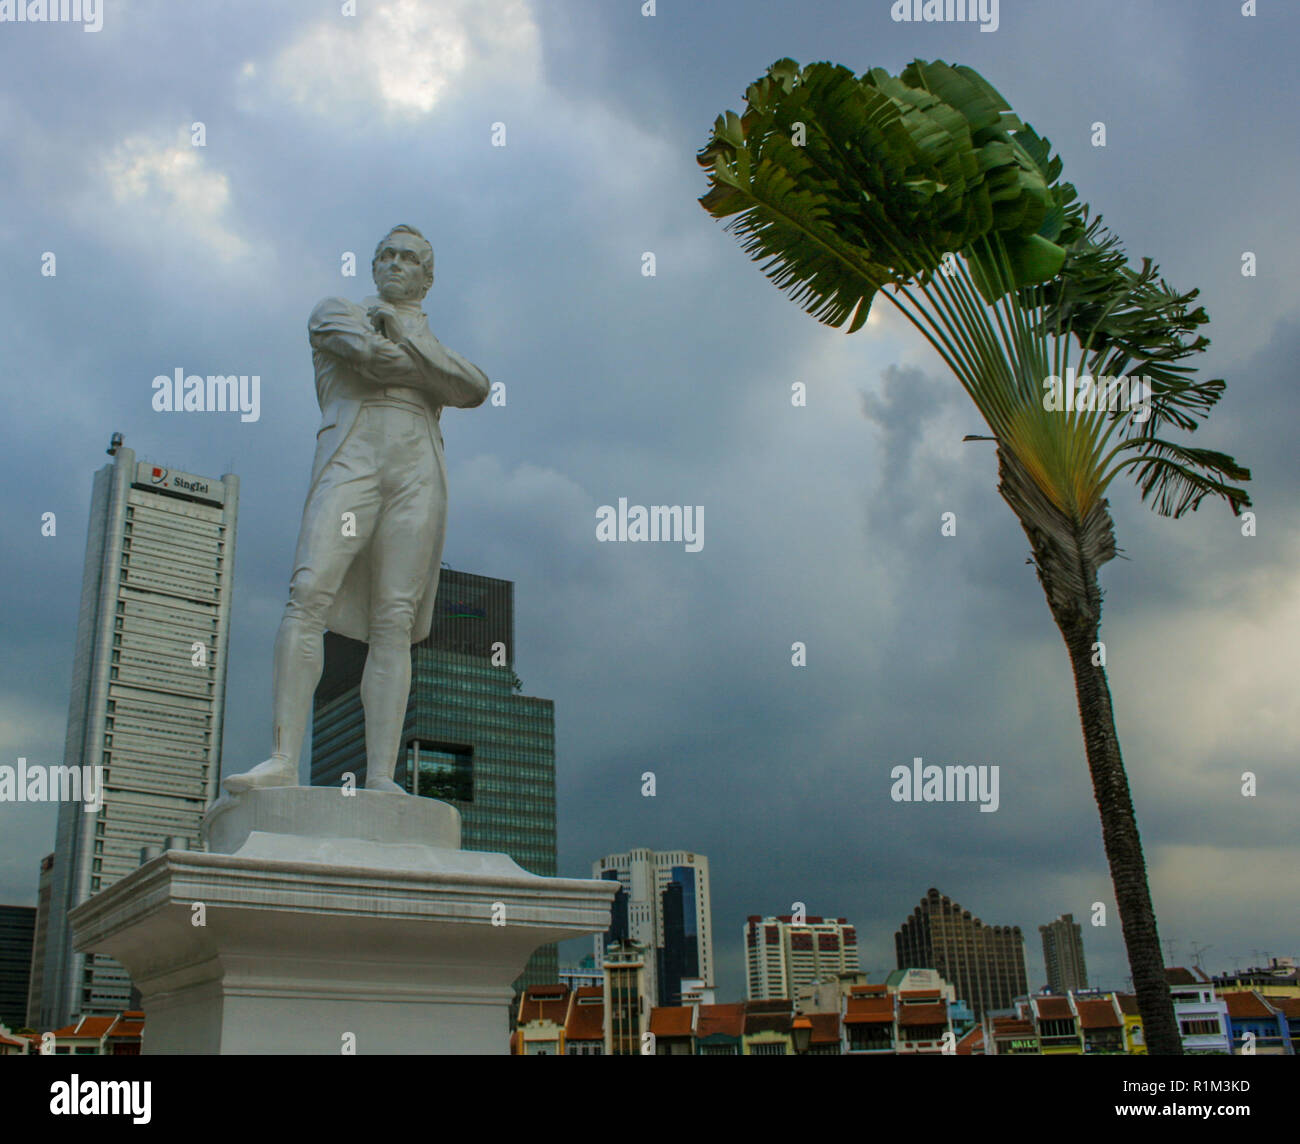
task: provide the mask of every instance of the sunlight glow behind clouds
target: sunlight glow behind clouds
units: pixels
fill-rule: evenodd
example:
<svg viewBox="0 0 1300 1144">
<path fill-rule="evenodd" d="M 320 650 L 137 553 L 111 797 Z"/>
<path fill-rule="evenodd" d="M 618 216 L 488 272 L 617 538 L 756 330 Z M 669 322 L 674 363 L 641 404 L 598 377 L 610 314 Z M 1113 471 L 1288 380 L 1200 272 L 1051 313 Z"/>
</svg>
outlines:
<svg viewBox="0 0 1300 1144">
<path fill-rule="evenodd" d="M 201 239 L 226 261 L 249 253 L 249 245 L 222 222 L 230 201 L 229 179 L 224 173 L 211 169 L 202 150 L 191 145 L 188 132 L 182 132 L 183 140 L 170 145 L 142 136 L 132 136 L 122 141 L 101 163 L 101 175 L 107 180 L 114 202 L 120 207 L 133 203 L 140 215 L 146 217 L 150 226 L 171 225 Z"/>
<path fill-rule="evenodd" d="M 527 0 L 511 0 L 486 7 L 480 0 L 392 0 L 369 7 L 355 18 L 335 16 L 311 26 L 274 60 L 270 69 L 278 86 L 295 102 L 320 115 L 352 118 L 376 105 L 392 118 L 417 118 L 429 114 L 454 84 L 472 70 L 475 79 L 498 83 L 514 78 L 526 82 L 540 75 L 540 33 Z"/>
</svg>

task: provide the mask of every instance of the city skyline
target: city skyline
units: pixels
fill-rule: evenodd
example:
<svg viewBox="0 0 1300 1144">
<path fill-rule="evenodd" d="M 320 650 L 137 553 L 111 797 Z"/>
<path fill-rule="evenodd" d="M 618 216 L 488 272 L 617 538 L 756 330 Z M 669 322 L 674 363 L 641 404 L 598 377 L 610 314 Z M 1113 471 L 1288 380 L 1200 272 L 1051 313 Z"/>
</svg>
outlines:
<svg viewBox="0 0 1300 1144">
<path fill-rule="evenodd" d="M 721 108 L 743 109 L 745 87 L 782 56 L 896 70 L 918 55 L 976 66 L 1061 154 L 1066 176 L 1124 238 L 1131 257 L 1151 256 L 1179 289 L 1199 288 L 1211 320 L 1202 375 L 1229 380 L 1209 443 L 1251 465 L 1256 535 L 1215 504 L 1174 523 L 1158 519 L 1118 482 L 1111 501 L 1125 558 L 1105 566 L 1102 630 L 1121 737 L 1169 961 L 1218 971 L 1297 952 L 1300 890 L 1278 874 L 1298 862 L 1295 679 L 1300 672 L 1300 467 L 1291 433 L 1300 292 L 1288 272 L 1300 242 L 1284 195 L 1298 177 L 1286 113 L 1264 76 L 1286 75 L 1299 38 L 1290 13 L 1205 12 L 1182 3 L 1002 6 L 1000 27 L 892 22 L 886 4 L 776 3 L 757 20 L 743 3 L 640 7 L 587 0 L 498 6 L 377 0 L 354 26 L 311 3 L 233 4 L 202 25 L 181 5 L 106 11 L 103 31 L 4 25 L 0 46 L 11 208 L 0 234 L 0 286 L 12 354 L 0 523 L 7 537 L 0 689 L 0 764 L 62 764 L 91 476 L 111 432 L 120 430 L 141 461 L 242 478 L 223 771 L 239 772 L 266 756 L 271 655 L 318 423 L 305 321 L 322 296 L 366 296 L 374 240 L 397 221 L 419 226 L 434 244 L 438 276 L 425 304 L 433 331 L 505 384 L 506 404 L 443 416 L 450 494 L 447 563 L 517 584 L 517 672 L 527 693 L 555 701 L 558 874 L 584 877 L 596 857 L 639 847 L 709 854 L 719 998 L 744 996 L 743 919 L 806 910 L 851 920 L 872 981 L 893 967 L 897 924 L 930 885 L 1025 933 L 1065 912 L 1083 923 L 1090 982 L 1122 989 L 1128 973 L 1065 661 L 1016 523 L 997 493 L 996 463 L 965 395 L 914 331 L 884 307 L 852 337 L 817 325 L 757 273 L 696 201 L 707 185 L 694 159 Z M 55 804 L 0 803 L 0 904 L 35 905 L 41 859 L 54 847 Z M 999 767 L 998 807 L 891 799 L 893 769 L 932 764 Z M 704 507 L 703 544 L 601 542 L 598 510 L 628 505 Z M 161 411 L 153 381 L 183 375 L 248 377 L 257 409 Z M 1059 67 L 1041 45 L 1067 43 L 1112 63 L 1109 81 Z M 1205 76 L 1235 75 L 1253 109 L 1248 124 Z M 315 67 L 317 49 L 347 65 Z"/>
<path fill-rule="evenodd" d="M 507 654 L 500 666 L 513 679 L 513 583 L 454 569 L 445 569 L 440 599 L 436 606 L 436 630 L 419 648 L 425 649 L 418 654 L 443 658 L 451 651 L 488 661 L 498 647 Z M 352 768 L 360 780 L 364 780 L 364 759 L 355 753 L 362 748 L 356 724 L 359 714 L 355 692 L 359 680 L 361 644 L 331 634 L 327 641 L 327 666 L 315 703 L 316 712 L 329 711 L 331 731 L 323 741 L 318 730 L 314 730 L 310 769 L 312 781 L 333 785 L 342 769 Z M 626 885 L 645 880 L 645 871 L 635 874 L 648 860 L 658 873 L 656 883 L 660 889 L 677 878 L 676 861 L 700 866 L 701 887 L 699 915 L 710 955 L 712 949 L 707 857 L 685 852 L 657 854 L 653 851 L 632 849 L 629 853 L 606 856 L 591 863 L 593 877 L 610 877 L 617 871 Z M 212 479 L 196 478 L 177 470 L 161 469 L 143 462 L 136 464 L 135 453 L 115 437 L 110 451 L 124 459 L 118 463 L 118 483 L 128 482 L 140 490 L 147 486 L 181 484 L 179 491 L 166 494 L 178 500 L 230 500 L 237 505 L 238 479 L 227 473 L 227 487 Z M 544 947 L 530 960 L 528 972 L 520 979 L 520 984 L 547 984 L 555 975 L 544 970 L 556 968 L 554 947 Z M 408 732 L 422 726 L 427 736 L 433 711 L 430 698 L 419 700 L 417 687 L 412 693 Z M 634 929 L 649 927 L 645 932 L 659 935 L 663 927 L 663 907 L 656 892 L 653 905 L 648 898 L 640 904 L 640 913 L 646 915 Z M 111 482 L 98 474 L 92 499 L 99 517 L 110 515 L 113 497 L 105 491 Z M 1064 914 L 1049 926 L 1038 927 L 1043 936 L 1048 988 L 1053 988 L 1051 965 L 1047 951 L 1048 932 L 1068 922 L 1076 932 L 1081 928 Z M 398 767 L 398 777 L 410 791 L 410 751 Z M 645 973 L 652 993 L 658 993 L 656 966 L 649 964 Z M 753 993 L 753 950 L 751 946 L 746 995 Z M 490 828 L 477 847 L 466 833 L 471 848 L 491 848 Z M 88 1012 L 108 1013 L 115 1007 L 104 1002 Z M 824 921 L 819 915 L 811 915 L 808 925 L 815 930 Z M 928 965 L 925 959 L 913 959 L 898 968 Z M 779 918 L 766 918 L 786 926 L 793 920 L 785 914 Z M 341 734 L 333 725 L 341 719 L 347 724 Z M 109 464 L 100 469 L 101 473 L 113 472 L 116 466 Z M 756 916 L 750 916 L 745 932 L 753 928 Z M 59 1024 L 73 1014 L 62 1010 Z M 712 960 L 709 956 L 707 982 L 712 975 Z M 538 873 L 553 872 L 551 863 L 541 862 L 549 868 Z M 196 499 L 190 485 L 201 490 Z M 652 951 L 656 945 L 652 939 L 647 945 Z M 1022 958 L 1027 951 L 1021 938 Z M 57 932 L 62 924 L 61 918 L 54 927 Z M 597 934 L 596 943 L 599 949 L 602 938 Z M 658 957 L 663 958 L 662 939 Z M 1073 983 L 1058 991 L 1077 987 Z M 529 700 L 533 703 L 548 703 L 543 700 Z M 426 759 L 422 772 L 430 765 Z"/>
</svg>

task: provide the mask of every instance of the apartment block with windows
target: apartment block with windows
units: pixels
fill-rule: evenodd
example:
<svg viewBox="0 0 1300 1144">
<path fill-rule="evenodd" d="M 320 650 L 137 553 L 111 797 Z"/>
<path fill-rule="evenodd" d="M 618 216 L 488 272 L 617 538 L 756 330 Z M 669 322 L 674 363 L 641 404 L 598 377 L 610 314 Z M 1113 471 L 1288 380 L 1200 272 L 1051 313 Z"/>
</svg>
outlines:
<svg viewBox="0 0 1300 1144">
<path fill-rule="evenodd" d="M 744 932 L 747 974 L 747 999 L 754 1000 L 794 998 L 803 988 L 840 975 L 859 971 L 857 929 L 844 918 L 825 918 L 816 914 L 800 918 L 790 915 L 762 917 L 752 914 L 746 921 Z"/>
</svg>

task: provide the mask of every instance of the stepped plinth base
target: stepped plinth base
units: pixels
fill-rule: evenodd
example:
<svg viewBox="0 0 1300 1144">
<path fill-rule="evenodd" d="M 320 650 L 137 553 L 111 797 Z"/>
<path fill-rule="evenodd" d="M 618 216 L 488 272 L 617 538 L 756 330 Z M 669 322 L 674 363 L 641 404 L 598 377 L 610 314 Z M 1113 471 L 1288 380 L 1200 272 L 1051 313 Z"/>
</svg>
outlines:
<svg viewBox="0 0 1300 1144">
<path fill-rule="evenodd" d="M 501 1054 L 509 1052 L 507 1011 L 514 981 L 539 945 L 607 930 L 616 883 L 531 875 L 506 855 L 459 850 L 459 812 L 435 800 L 358 790 L 349 797 L 336 788 L 293 787 L 256 790 L 213 804 L 203 825 L 209 852 L 168 850 L 72 911 L 73 940 L 79 950 L 110 955 L 125 967 L 143 997 L 145 1053 L 342 1053 Z"/>
</svg>

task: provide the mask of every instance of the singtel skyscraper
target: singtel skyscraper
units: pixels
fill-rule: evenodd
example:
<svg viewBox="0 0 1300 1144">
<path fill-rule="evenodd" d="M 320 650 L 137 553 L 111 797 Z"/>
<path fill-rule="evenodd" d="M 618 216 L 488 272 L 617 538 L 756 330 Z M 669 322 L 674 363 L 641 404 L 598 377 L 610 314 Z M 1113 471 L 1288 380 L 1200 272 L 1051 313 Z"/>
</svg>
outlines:
<svg viewBox="0 0 1300 1144">
<path fill-rule="evenodd" d="M 115 437 L 109 452 L 115 458 L 94 477 L 66 738 L 64 765 L 103 766 L 103 801 L 96 812 L 75 801 L 60 805 L 39 1013 L 41 1029 L 59 1028 L 77 1015 L 113 1013 L 129 1007 L 131 982 L 120 965 L 105 957 L 73 951 L 67 913 L 138 866 L 141 849 L 177 836 L 197 848 L 202 815 L 218 792 L 239 481 L 231 474 L 215 479 L 141 462 Z"/>
</svg>

